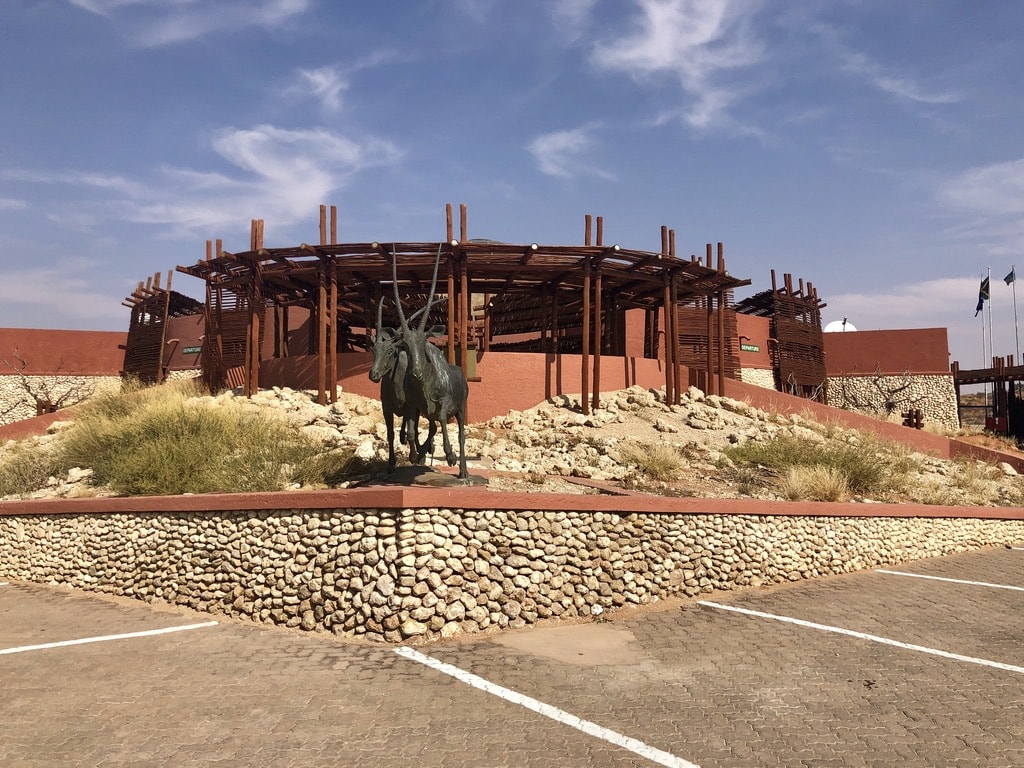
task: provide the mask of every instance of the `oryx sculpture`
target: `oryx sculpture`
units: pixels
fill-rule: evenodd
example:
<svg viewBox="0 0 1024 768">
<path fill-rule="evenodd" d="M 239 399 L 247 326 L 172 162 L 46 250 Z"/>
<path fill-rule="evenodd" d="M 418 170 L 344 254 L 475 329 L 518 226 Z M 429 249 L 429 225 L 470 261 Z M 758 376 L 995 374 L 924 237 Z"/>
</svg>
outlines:
<svg viewBox="0 0 1024 768">
<path fill-rule="evenodd" d="M 405 349 L 401 347 L 398 333 L 392 329 L 382 327 L 382 317 L 383 297 L 378 301 L 376 332 L 373 344 L 373 360 L 369 375 L 371 381 L 380 383 L 380 397 L 387 431 L 388 451 L 388 474 L 394 472 L 396 466 L 394 416 L 400 417 L 399 439 L 401 444 L 410 446 L 410 463 L 415 464 L 420 459 L 418 448 L 412 436 L 411 424 L 418 420 L 418 412 L 408 409 L 405 391 L 405 383 L 408 367 L 408 356 Z"/>
<path fill-rule="evenodd" d="M 461 368 L 448 363 L 441 351 L 428 340 L 430 336 L 439 334 L 444 329 L 432 328 L 428 333 L 426 326 L 435 293 L 441 249 L 439 244 L 427 304 L 407 320 L 403 312 L 398 288 L 397 257 L 392 248 L 393 287 L 400 326 L 397 332 L 398 348 L 407 354 L 407 367 L 404 380 L 405 414 L 417 416 L 406 419 L 409 433 L 407 437 L 421 458 L 433 452 L 433 439 L 439 423 L 441 431 L 446 461 L 450 467 L 459 462 L 459 478 L 468 479 L 465 452 L 465 425 L 468 384 Z M 453 418 L 457 421 L 459 449 L 458 457 L 453 451 L 446 427 L 447 422 Z M 427 418 L 429 427 L 427 439 L 422 445 L 418 443 L 418 414 Z M 421 311 L 423 316 L 415 327 L 409 324 Z"/>
</svg>

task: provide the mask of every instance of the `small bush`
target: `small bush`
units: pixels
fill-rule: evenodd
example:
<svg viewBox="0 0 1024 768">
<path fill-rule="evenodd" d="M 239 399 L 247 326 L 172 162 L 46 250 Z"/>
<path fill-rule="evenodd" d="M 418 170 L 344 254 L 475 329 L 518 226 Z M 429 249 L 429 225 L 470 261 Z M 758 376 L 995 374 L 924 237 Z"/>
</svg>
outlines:
<svg viewBox="0 0 1024 768">
<path fill-rule="evenodd" d="M 47 449 L 22 443 L 17 443 L 0 453 L 0 496 L 25 496 L 38 489 L 45 486 L 50 477 L 61 473 L 62 468 L 53 453 Z"/>
<path fill-rule="evenodd" d="M 658 443 L 653 444 L 645 443 L 628 442 L 621 446 L 618 450 L 620 460 L 634 465 L 651 480 L 660 481 L 667 481 L 676 478 L 684 463 L 683 457 L 674 446 Z"/>
</svg>

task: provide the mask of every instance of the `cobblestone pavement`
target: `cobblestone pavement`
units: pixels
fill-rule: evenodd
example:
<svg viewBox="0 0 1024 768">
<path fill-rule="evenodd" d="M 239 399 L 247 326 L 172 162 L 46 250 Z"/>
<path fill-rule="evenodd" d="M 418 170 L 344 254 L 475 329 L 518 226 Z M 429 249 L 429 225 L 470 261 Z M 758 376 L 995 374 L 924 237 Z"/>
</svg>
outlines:
<svg viewBox="0 0 1024 768">
<path fill-rule="evenodd" d="M 657 609 L 613 614 L 609 621 L 546 627 L 512 634 L 477 636 L 416 648 L 424 655 L 486 680 L 461 680 L 382 646 L 240 622 L 177 609 L 22 583 L 0 585 L 0 766 L 649 766 L 1021 766 L 1024 758 L 1024 550 L 989 549 L 890 569 L 938 578 L 927 579 L 876 571 L 661 604 Z M 11 652 L 29 646 L 202 623 L 213 618 L 218 624 L 169 633 Z M 517 693 L 549 706 L 546 716 L 524 706 Z M 716 606 L 739 607 L 771 616 L 733 612 Z M 579 730 L 575 717 L 594 724 L 589 733 Z M 770 616 L 803 620 L 820 626 L 795 624 Z M 840 635 L 824 625 L 862 634 Z M 960 656 L 934 655 L 927 648 Z"/>
</svg>

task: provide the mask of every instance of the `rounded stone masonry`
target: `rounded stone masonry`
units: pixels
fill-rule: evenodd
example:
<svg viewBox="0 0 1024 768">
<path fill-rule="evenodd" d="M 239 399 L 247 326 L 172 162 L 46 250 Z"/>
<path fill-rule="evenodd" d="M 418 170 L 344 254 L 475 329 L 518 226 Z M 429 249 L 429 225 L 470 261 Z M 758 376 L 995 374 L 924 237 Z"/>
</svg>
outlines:
<svg viewBox="0 0 1024 768">
<path fill-rule="evenodd" d="M 634 513 L 410 508 L 259 511 L 0 515 L 0 578 L 76 587 L 148 601 L 164 601 L 215 614 L 392 643 L 424 641 L 493 628 L 519 628 L 552 618 L 590 616 L 623 606 L 647 604 L 664 598 L 806 579 L 1024 540 L 1024 521 L 1011 519 Z"/>
</svg>

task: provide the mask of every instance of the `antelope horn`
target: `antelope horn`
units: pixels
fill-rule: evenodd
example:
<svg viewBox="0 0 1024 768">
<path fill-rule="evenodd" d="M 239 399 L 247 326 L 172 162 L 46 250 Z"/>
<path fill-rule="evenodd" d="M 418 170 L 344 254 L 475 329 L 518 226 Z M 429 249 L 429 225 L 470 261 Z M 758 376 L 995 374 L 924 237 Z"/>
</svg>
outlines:
<svg viewBox="0 0 1024 768">
<path fill-rule="evenodd" d="M 439 243 L 437 255 L 435 259 L 435 263 L 428 302 L 424 309 L 424 313 L 419 325 L 419 330 L 424 332 L 426 325 L 430 309 L 434 300 L 435 293 L 440 259 L 442 247 L 442 243 Z"/>
<path fill-rule="evenodd" d="M 378 336 L 382 333 L 382 318 L 383 296 L 378 300 L 377 315 L 376 332 Z"/>
<path fill-rule="evenodd" d="M 393 282 L 393 287 L 398 315 L 403 330 L 408 331 L 409 327 L 403 312 L 398 288 L 397 267 L 397 260 L 394 244 L 391 251 Z"/>
</svg>

